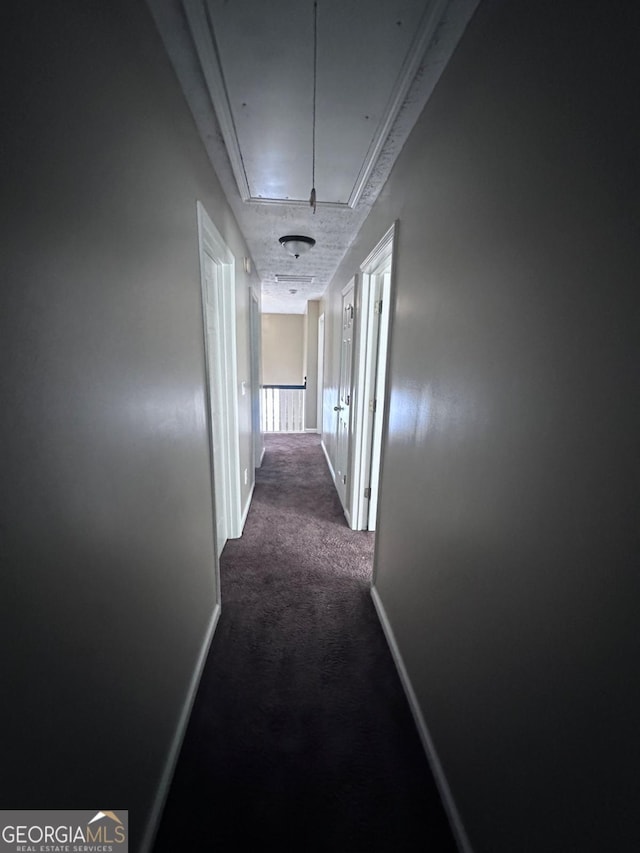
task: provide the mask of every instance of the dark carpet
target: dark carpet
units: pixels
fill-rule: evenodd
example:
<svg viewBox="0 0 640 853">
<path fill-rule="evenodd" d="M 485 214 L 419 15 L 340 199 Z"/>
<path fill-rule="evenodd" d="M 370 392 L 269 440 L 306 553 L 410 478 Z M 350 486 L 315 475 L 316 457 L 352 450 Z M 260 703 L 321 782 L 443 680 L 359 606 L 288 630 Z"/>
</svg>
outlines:
<svg viewBox="0 0 640 853">
<path fill-rule="evenodd" d="M 221 560 L 222 613 L 211 647 L 155 845 L 154 852 L 265 850 L 375 853 L 424 850 L 446 853 L 456 848 L 408 706 L 369 593 L 374 535 L 348 529 L 316 435 L 270 435 L 242 539 L 227 542 Z"/>
</svg>

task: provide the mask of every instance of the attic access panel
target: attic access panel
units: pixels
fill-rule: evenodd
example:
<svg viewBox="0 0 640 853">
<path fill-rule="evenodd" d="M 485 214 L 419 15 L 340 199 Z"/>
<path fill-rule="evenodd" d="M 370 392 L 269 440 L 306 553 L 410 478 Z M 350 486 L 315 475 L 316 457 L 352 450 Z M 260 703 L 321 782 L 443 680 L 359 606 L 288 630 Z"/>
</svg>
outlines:
<svg viewBox="0 0 640 853">
<path fill-rule="evenodd" d="M 243 200 L 257 201 L 297 201 L 308 205 L 312 171 L 313 1 L 284 0 L 268 3 L 260 0 L 185 0 L 185 10 Z M 318 66 L 316 126 L 316 184 L 319 202 L 355 206 L 425 49 L 434 3 L 422 0 L 318 0 Z"/>
</svg>

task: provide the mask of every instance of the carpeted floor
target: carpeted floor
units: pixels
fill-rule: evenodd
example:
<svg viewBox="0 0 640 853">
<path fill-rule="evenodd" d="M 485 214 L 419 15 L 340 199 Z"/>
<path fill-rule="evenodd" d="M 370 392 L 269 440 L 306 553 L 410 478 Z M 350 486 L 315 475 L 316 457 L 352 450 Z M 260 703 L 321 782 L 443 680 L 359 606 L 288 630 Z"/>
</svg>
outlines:
<svg viewBox="0 0 640 853">
<path fill-rule="evenodd" d="M 242 539 L 227 542 L 221 560 L 222 613 L 213 641 L 154 849 L 155 853 L 258 850 L 276 847 L 282 852 L 379 853 L 424 850 L 447 853 L 456 849 L 369 592 L 374 535 L 348 529 L 316 435 L 270 435 Z"/>
</svg>

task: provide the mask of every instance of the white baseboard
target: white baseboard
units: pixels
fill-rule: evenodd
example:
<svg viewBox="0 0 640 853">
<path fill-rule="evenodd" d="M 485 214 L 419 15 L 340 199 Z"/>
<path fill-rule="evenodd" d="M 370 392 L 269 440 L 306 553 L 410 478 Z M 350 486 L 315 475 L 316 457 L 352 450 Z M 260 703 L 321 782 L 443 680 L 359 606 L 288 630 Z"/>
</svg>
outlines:
<svg viewBox="0 0 640 853">
<path fill-rule="evenodd" d="M 458 847 L 461 853 L 474 853 L 465 830 L 433 742 L 420 708 L 384 607 L 376 588 L 372 584 L 371 595 L 409 704 L 432 772 L 435 780 Z"/>
<path fill-rule="evenodd" d="M 260 458 L 259 466 L 257 467 L 261 467 L 263 462 L 266 451 L 266 446 L 263 446 Z"/>
<path fill-rule="evenodd" d="M 243 531 L 251 504 L 255 487 L 255 479 L 254 479 L 242 516 L 241 521 L 240 530 L 241 536 Z"/>
<path fill-rule="evenodd" d="M 323 440 L 321 440 L 321 447 L 324 453 L 329 469 L 332 478 L 335 484 L 335 473 L 330 459 Z"/>
<path fill-rule="evenodd" d="M 183 742 L 204 666 L 221 611 L 220 603 L 217 602 L 206 630 L 205 635 L 189 686 L 172 741 L 144 834 L 139 853 L 151 853 L 173 777 Z"/>
<path fill-rule="evenodd" d="M 310 433 L 317 434 L 318 432 L 317 428 L 305 428 L 305 433 Z"/>
</svg>

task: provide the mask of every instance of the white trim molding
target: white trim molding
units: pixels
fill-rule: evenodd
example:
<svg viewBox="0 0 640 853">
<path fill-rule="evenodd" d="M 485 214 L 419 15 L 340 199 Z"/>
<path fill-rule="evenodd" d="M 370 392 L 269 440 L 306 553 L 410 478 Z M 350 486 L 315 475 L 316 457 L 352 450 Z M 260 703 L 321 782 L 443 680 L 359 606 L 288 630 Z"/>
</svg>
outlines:
<svg viewBox="0 0 640 853">
<path fill-rule="evenodd" d="M 335 484 L 335 472 L 325 445 L 324 440 L 321 440 L 321 447 L 324 453 L 325 457 L 332 479 Z"/>
<path fill-rule="evenodd" d="M 241 521 L 241 534 L 244 528 L 246 521 L 251 505 L 255 488 L 255 479 L 251 486 L 251 487 L 242 516 Z"/>
<path fill-rule="evenodd" d="M 394 222 L 360 266 L 361 270 L 370 274 L 376 273 L 390 261 L 393 249 L 396 227 L 396 222 Z"/>
<path fill-rule="evenodd" d="M 348 205 L 351 209 L 356 207 L 367 185 L 400 110 L 406 98 L 420 65 L 442 19 L 450 0 L 439 0 L 428 4 L 418 28 L 378 127 L 370 145 L 360 171 L 348 200 Z"/>
<path fill-rule="evenodd" d="M 219 327 L 220 339 L 217 343 L 216 359 L 220 366 L 224 456 L 226 460 L 225 487 L 227 529 L 226 534 L 229 539 L 241 537 L 242 527 L 238 401 L 235 284 L 235 258 L 217 230 L 203 205 L 198 200 L 197 211 L 205 348 L 207 352 L 206 367 L 210 453 L 213 461 L 213 442 L 211 430 L 211 386 L 212 378 L 209 374 L 209 337 L 207 333 L 207 285 L 205 273 L 205 254 L 215 263 L 219 277 Z M 215 484 L 212 480 L 212 487 L 215 492 Z"/>
<path fill-rule="evenodd" d="M 149 819 L 145 829 L 139 853 L 151 853 L 160 823 L 163 811 L 168 795 L 198 689 L 204 667 L 221 611 L 221 607 L 218 599 L 210 618 L 179 717 L 152 807 Z"/>
<path fill-rule="evenodd" d="M 353 374 L 352 440 L 350 479 L 352 485 L 349 501 L 349 508 L 353 529 L 374 530 L 376 525 L 383 425 L 385 416 L 386 384 L 389 339 L 391 319 L 393 251 L 396 237 L 396 222 L 394 222 L 362 263 L 357 278 L 358 284 Z"/>
<path fill-rule="evenodd" d="M 375 585 L 371 586 L 371 596 L 407 698 L 428 761 L 436 783 L 456 841 L 461 853 L 474 853 L 451 792 L 450 788 L 420 707 L 404 663 L 385 609 Z"/>
<path fill-rule="evenodd" d="M 229 102 L 215 37 L 206 5 L 202 0 L 182 0 L 183 7 L 208 92 L 215 111 L 241 198 L 245 202 L 252 198 L 239 144 L 234 120 Z"/>
</svg>

